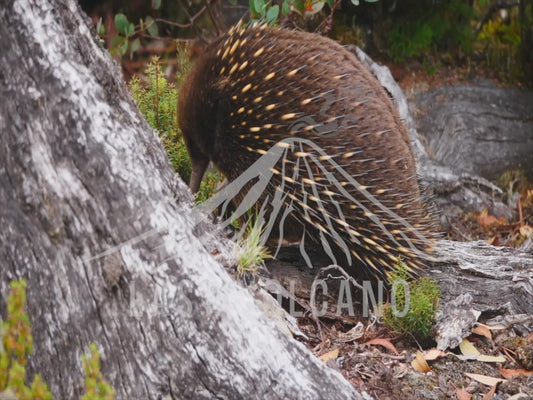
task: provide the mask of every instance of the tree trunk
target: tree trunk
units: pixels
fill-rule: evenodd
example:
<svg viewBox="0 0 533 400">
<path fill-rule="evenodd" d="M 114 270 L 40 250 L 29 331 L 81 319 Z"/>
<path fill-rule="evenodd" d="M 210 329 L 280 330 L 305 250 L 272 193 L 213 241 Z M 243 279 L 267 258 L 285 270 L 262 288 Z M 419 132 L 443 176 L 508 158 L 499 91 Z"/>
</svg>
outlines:
<svg viewBox="0 0 533 400">
<path fill-rule="evenodd" d="M 0 15 L 0 126 L 2 137 L 0 144 L 0 226 L 0 313 L 4 319 L 9 281 L 24 278 L 28 281 L 28 310 L 33 326 L 35 352 L 29 364 L 30 374 L 40 373 L 58 399 L 76 399 L 84 389 L 81 357 L 95 341 L 103 355 L 103 374 L 116 390 L 118 399 L 202 398 L 253 399 L 280 398 L 333 399 L 362 398 L 340 374 L 326 366 L 298 343 L 282 333 L 258 310 L 249 294 L 237 286 L 194 236 L 189 192 L 181 181 L 176 182 L 159 140 L 141 116 L 128 93 L 110 56 L 101 47 L 74 0 L 2 0 Z"/>
</svg>

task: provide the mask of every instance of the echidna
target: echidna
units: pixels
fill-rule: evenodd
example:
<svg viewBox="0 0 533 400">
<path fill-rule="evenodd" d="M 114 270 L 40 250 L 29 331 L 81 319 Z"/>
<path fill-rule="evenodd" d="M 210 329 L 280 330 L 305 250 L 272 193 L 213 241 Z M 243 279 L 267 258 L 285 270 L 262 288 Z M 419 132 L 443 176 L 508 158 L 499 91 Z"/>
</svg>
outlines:
<svg viewBox="0 0 533 400">
<path fill-rule="evenodd" d="M 261 199 L 261 204 L 272 202 L 282 206 L 270 205 L 270 213 L 276 210 L 275 220 L 281 228 L 272 230 L 271 235 L 294 239 L 309 235 L 341 266 L 363 267 L 371 277 L 382 277 L 396 268 L 400 256 L 410 270 L 416 271 L 424 266 L 430 258 L 433 227 L 419 186 L 409 136 L 390 98 L 373 75 L 348 51 L 332 40 L 313 34 L 263 26 L 247 28 L 238 25 L 211 44 L 198 59 L 181 89 L 179 104 L 179 121 L 187 144 L 193 167 L 190 188 L 196 193 L 210 160 L 230 181 L 246 178 L 236 202 Z"/>
</svg>

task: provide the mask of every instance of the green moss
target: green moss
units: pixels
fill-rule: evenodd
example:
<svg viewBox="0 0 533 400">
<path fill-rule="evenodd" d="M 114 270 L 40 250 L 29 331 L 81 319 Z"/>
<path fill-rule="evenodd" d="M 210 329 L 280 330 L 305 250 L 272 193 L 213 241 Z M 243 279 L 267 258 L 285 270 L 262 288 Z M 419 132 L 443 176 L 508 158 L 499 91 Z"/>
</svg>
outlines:
<svg viewBox="0 0 533 400">
<path fill-rule="evenodd" d="M 439 301 L 440 291 L 437 282 L 424 277 L 414 281 L 410 279 L 408 271 L 403 263 L 399 261 L 397 270 L 390 274 L 390 282 L 393 287 L 397 284 L 397 289 L 395 293 L 396 305 L 395 309 L 389 304 L 385 305 L 384 310 L 384 317 L 385 325 L 390 329 L 402 335 L 412 337 L 418 340 L 427 340 L 433 335 L 436 316 L 439 306 Z M 407 305 L 407 313 L 401 317 L 394 312 L 396 310 L 400 312 L 405 309 Z M 407 282 L 408 286 L 400 284 L 402 281 Z"/>
</svg>

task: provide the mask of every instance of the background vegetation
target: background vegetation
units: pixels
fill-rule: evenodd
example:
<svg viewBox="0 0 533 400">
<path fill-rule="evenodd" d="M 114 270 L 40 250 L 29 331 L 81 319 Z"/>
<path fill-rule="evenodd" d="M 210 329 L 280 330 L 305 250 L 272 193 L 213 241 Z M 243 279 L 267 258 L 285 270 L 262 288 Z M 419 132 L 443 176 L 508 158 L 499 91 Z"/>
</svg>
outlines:
<svg viewBox="0 0 533 400">
<path fill-rule="evenodd" d="M 92 17 L 104 42 L 114 56 L 122 62 L 127 78 L 143 72 L 143 64 L 156 55 L 175 72 L 179 64 L 176 39 L 189 42 L 192 55 L 198 53 L 203 45 L 242 18 L 246 21 L 256 19 L 295 29 L 305 29 L 328 35 L 344 43 L 354 43 L 362 47 L 373 57 L 388 63 L 421 62 L 429 72 L 434 72 L 443 66 L 479 66 L 491 72 L 490 76 L 509 83 L 530 85 L 533 75 L 533 0 L 452 0 L 448 1 L 424 0 L 220 0 L 207 3 L 202 1 L 186 3 L 172 0 L 149 0 L 133 2 L 122 0 L 97 1 L 93 0 L 81 0 L 81 4 Z M 165 72 L 168 79 L 172 76 Z"/>
</svg>

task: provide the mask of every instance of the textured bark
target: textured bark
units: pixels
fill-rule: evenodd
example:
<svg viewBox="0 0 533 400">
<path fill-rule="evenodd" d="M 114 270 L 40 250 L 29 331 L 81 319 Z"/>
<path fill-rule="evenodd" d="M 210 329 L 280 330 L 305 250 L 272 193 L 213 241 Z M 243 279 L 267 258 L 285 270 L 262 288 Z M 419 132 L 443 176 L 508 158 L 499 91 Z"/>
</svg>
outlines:
<svg viewBox="0 0 533 400">
<path fill-rule="evenodd" d="M 362 398 L 340 374 L 326 367 L 300 344 L 280 332 L 261 314 L 248 293 L 238 287 L 192 234 L 194 225 L 189 193 L 181 181 L 175 181 L 160 142 L 139 113 L 121 81 L 119 70 L 101 47 L 74 0 L 18 0 L 13 2 L 3 1 L 0 10 L 0 128 L 2 136 L 0 143 L 0 244 L 0 315 L 6 317 L 6 297 L 9 281 L 24 278 L 28 280 L 28 310 L 33 326 L 35 353 L 29 364 L 30 373 L 40 372 L 58 399 L 78 398 L 83 389 L 82 356 L 94 341 L 103 353 L 103 373 L 117 391 L 117 399 L 202 398 L 252 399 L 279 398 L 339 399 Z"/>
<path fill-rule="evenodd" d="M 442 306 L 437 327 L 437 346 L 441 349 L 453 348 L 459 345 L 464 337 L 469 336 L 475 322 L 480 321 L 491 324 L 490 320 L 499 317 L 496 321 L 512 317 L 508 322 L 513 321 L 524 324 L 527 331 L 533 332 L 533 255 L 521 252 L 511 248 L 490 246 L 481 241 L 464 243 L 449 241 L 440 241 L 436 254 L 442 262 L 428 273 L 432 279 L 436 279 L 440 285 Z"/>
<path fill-rule="evenodd" d="M 519 89 L 503 89 L 490 84 L 476 86 L 458 85 L 443 87 L 426 92 L 417 96 L 416 103 L 419 109 L 417 120 L 419 129 L 426 138 L 429 149 L 437 161 L 448 166 L 453 166 L 456 170 L 478 175 L 488 179 L 495 179 L 504 172 L 515 169 L 521 169 L 533 177 L 533 117 L 531 111 L 533 107 L 533 92 Z"/>
</svg>

